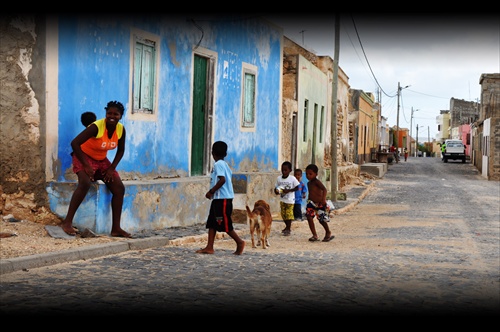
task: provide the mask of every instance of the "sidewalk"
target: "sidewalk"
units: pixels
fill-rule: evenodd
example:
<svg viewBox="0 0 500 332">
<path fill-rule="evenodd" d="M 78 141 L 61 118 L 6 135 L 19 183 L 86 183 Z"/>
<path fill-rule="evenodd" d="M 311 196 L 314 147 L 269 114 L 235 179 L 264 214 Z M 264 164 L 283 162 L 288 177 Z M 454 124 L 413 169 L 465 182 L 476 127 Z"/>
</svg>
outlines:
<svg viewBox="0 0 500 332">
<path fill-rule="evenodd" d="M 132 239 L 123 239 L 123 241 L 113 242 L 95 245 L 91 245 L 78 248 L 21 257 L 5 259 L 0 260 L 0 275 L 17 271 L 24 270 L 80 260 L 85 260 L 110 255 L 116 254 L 130 250 L 141 250 L 170 245 L 176 246 L 193 242 L 205 240 L 207 236 L 207 232 L 204 223 L 196 226 L 172 228 L 138 234 Z M 333 203 L 336 209 L 332 212 L 336 215 L 346 213 L 358 204 L 371 190 L 375 186 L 375 181 L 370 181 L 363 185 L 355 185 L 347 187 L 340 192 L 346 193 L 346 200 L 338 200 Z M 246 234 L 248 229 L 247 224 L 234 223 L 234 228 L 239 235 Z M 227 238 L 228 234 L 217 232 L 217 239 Z"/>
</svg>

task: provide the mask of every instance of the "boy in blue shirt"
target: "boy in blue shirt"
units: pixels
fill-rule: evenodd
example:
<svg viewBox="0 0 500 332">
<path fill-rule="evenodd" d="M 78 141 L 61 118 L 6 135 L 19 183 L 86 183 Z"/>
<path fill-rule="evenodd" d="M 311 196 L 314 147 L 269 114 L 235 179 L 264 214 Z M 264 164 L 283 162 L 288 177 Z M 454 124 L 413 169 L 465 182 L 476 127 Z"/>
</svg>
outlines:
<svg viewBox="0 0 500 332">
<path fill-rule="evenodd" d="M 302 209 L 303 199 L 306 199 L 307 195 L 307 187 L 301 180 L 303 171 L 299 168 L 294 170 L 294 175 L 299 182 L 298 190 L 294 192 L 296 193 L 295 194 L 294 215 L 295 221 L 302 221 L 303 219 Z"/>
<path fill-rule="evenodd" d="M 217 231 L 221 232 L 225 232 L 237 243 L 237 248 L 234 254 L 241 255 L 245 245 L 245 241 L 240 238 L 233 227 L 232 217 L 234 192 L 232 182 L 232 172 L 228 165 L 223 159 L 227 154 L 227 144 L 222 141 L 218 141 L 212 144 L 212 155 L 215 161 L 210 177 L 210 189 L 205 195 L 206 198 L 212 200 L 208 217 L 206 223 L 206 228 L 208 228 L 208 241 L 206 247 L 196 251 L 196 253 L 207 254 L 214 254 L 214 243 Z"/>
</svg>

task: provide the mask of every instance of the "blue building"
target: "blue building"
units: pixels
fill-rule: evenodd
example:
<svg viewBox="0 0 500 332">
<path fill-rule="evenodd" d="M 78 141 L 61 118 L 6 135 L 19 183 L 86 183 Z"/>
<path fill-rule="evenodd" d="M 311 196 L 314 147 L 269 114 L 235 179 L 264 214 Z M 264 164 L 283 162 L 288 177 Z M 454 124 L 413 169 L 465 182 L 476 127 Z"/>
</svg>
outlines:
<svg viewBox="0 0 500 332">
<path fill-rule="evenodd" d="M 210 202 L 203 197 L 209 186 L 209 176 L 212 163 L 211 146 L 214 141 L 223 140 L 229 144 L 227 160 L 233 171 L 236 194 L 235 208 L 242 208 L 258 199 L 278 202 L 271 190 L 280 169 L 280 139 L 283 30 L 259 17 L 234 15 L 130 15 L 122 16 L 66 15 L 46 17 L 45 68 L 47 135 L 47 188 L 51 210 L 64 217 L 71 197 L 76 185 L 76 177 L 72 171 L 70 142 L 83 128 L 80 122 L 81 112 L 92 111 L 100 118 L 104 117 L 107 102 L 113 100 L 122 102 L 126 109 L 122 120 L 127 132 L 125 155 L 117 168 L 126 186 L 121 226 L 129 232 L 204 223 Z M 79 209 L 74 221 L 76 227 L 93 229 L 98 233 L 108 233 L 111 228 L 110 194 L 103 183 L 96 183 Z M 112 152 L 107 155 L 111 161 L 114 156 Z"/>
</svg>

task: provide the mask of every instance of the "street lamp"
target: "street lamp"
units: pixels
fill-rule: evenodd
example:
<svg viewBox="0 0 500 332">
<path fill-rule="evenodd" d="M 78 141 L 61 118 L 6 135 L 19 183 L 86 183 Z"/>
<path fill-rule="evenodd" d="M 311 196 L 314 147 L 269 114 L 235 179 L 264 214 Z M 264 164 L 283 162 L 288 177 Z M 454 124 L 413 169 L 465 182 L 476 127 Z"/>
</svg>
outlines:
<svg viewBox="0 0 500 332">
<path fill-rule="evenodd" d="M 397 151 L 399 152 L 399 117 L 400 101 L 399 103 L 400 98 L 401 90 L 409 87 L 411 85 L 408 85 L 402 88 L 401 86 L 400 88 L 400 82 L 398 82 L 397 99 L 397 123 L 396 138 L 396 142 L 395 146 Z M 398 159 L 396 159 L 396 163 L 398 163 Z"/>
</svg>

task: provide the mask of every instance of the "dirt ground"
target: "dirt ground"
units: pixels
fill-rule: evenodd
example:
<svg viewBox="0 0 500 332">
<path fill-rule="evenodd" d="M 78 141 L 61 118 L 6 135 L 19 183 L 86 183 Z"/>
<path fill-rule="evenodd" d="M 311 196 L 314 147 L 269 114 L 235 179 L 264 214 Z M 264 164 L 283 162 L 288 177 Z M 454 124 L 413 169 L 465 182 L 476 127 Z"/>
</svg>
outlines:
<svg viewBox="0 0 500 332">
<path fill-rule="evenodd" d="M 3 216 L 2 214 L 0 224 L 0 259 L 4 259 L 31 255 L 91 245 L 115 241 L 124 240 L 123 239 L 106 236 L 83 238 L 78 234 L 75 238 L 70 240 L 53 238 L 48 233 L 45 228 L 46 225 L 58 225 L 59 221 L 56 217 L 48 215 L 38 221 L 20 220 L 16 219 L 11 215 Z"/>
</svg>

